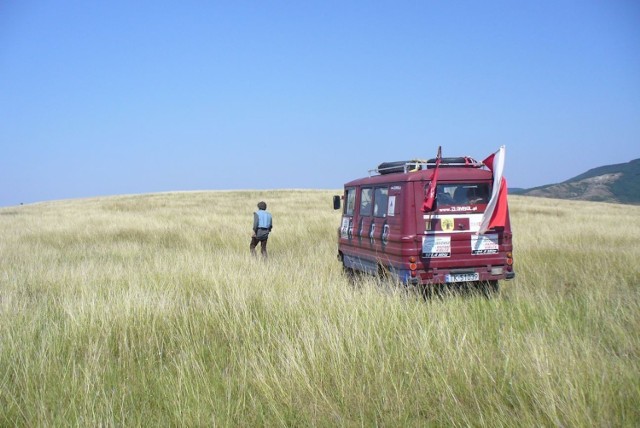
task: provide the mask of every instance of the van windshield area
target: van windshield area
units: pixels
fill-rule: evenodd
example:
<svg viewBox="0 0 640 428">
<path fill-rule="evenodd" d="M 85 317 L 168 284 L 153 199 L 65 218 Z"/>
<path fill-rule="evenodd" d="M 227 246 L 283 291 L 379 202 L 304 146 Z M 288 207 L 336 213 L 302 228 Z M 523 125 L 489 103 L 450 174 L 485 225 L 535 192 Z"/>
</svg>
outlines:
<svg viewBox="0 0 640 428">
<path fill-rule="evenodd" d="M 448 207 L 456 207 L 463 208 L 457 210 L 477 210 L 471 208 L 480 205 L 485 205 L 488 203 L 490 194 L 490 183 L 458 183 L 452 184 L 444 183 L 437 185 L 436 198 L 436 209 L 441 210 Z M 458 211 L 455 209 L 449 209 L 452 211 Z M 425 192 L 426 195 L 426 187 Z"/>
</svg>

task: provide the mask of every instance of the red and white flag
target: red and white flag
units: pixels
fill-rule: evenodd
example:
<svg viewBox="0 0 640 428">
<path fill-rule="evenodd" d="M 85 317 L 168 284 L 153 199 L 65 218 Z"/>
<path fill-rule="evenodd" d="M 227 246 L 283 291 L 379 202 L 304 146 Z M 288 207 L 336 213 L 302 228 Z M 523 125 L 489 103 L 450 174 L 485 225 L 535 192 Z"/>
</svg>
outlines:
<svg viewBox="0 0 640 428">
<path fill-rule="evenodd" d="M 441 147 L 439 147 L 436 159 L 435 168 L 432 178 L 429 184 L 425 193 L 425 199 L 422 208 L 423 212 L 429 212 L 433 210 L 433 205 L 435 200 L 436 194 L 437 178 L 440 164 L 441 160 Z"/>
<path fill-rule="evenodd" d="M 504 227 L 507 219 L 507 185 L 506 180 L 503 176 L 505 157 L 505 147 L 503 144 L 499 150 L 486 158 L 483 162 L 493 173 L 493 186 L 491 198 L 485 210 L 478 233 L 483 234 L 489 229 L 496 227 Z"/>
</svg>

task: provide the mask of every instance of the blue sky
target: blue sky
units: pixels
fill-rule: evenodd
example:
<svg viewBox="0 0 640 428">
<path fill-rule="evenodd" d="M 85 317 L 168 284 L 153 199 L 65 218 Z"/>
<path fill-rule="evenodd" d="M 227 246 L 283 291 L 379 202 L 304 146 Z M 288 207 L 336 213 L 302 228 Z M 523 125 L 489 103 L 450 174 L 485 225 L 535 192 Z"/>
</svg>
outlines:
<svg viewBox="0 0 640 428">
<path fill-rule="evenodd" d="M 344 182 L 364 175 L 382 161 L 433 157 L 441 144 L 444 156 L 468 155 L 481 159 L 505 144 L 507 149 L 505 174 L 511 187 L 528 187 L 559 182 L 597 166 L 640 158 L 640 2 L 629 0 L 591 1 L 286 1 L 110 1 L 106 2 L 9 0 L 0 4 L 0 206 L 60 199 L 167 191 L 233 189 L 340 188 Z"/>
</svg>

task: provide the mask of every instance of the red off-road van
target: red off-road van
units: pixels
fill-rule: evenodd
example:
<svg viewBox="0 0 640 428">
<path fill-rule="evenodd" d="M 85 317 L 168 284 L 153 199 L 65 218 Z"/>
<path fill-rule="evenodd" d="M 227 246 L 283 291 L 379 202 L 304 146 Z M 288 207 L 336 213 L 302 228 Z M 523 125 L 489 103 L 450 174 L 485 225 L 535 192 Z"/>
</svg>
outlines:
<svg viewBox="0 0 640 428">
<path fill-rule="evenodd" d="M 427 290 L 438 284 L 467 284 L 480 285 L 491 291 L 498 291 L 498 280 L 514 278 L 512 247 L 512 235 L 507 207 L 505 224 L 478 233 L 493 192 L 494 173 L 483 164 L 467 157 L 457 158 L 440 158 L 428 161 L 386 162 L 370 172 L 370 176 L 345 183 L 343 196 L 334 196 L 334 209 L 342 209 L 342 219 L 338 234 L 338 257 L 347 271 L 357 271 L 377 275 L 391 275 L 401 282 L 422 286 Z M 436 170 L 435 198 L 426 212 L 424 203 Z"/>
</svg>

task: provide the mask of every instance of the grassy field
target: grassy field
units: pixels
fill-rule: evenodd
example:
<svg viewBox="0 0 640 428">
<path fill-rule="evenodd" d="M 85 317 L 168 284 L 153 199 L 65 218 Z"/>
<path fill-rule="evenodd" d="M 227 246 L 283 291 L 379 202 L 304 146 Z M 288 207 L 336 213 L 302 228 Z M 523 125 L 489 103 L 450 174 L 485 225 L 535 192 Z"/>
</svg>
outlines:
<svg viewBox="0 0 640 428">
<path fill-rule="evenodd" d="M 331 209 L 331 191 L 186 192 L 61 201 L 0 209 L 0 426 L 424 426 L 640 426 L 640 207 L 519 197 L 510 197 L 517 279 L 502 283 L 500 296 L 489 299 L 478 296 L 454 296 L 425 300 L 400 288 L 365 278 L 354 285 L 343 276 L 336 255 L 336 233 L 341 215 Z M 274 216 L 274 231 L 269 242 L 270 258 L 266 263 L 249 257 L 250 228 L 255 204 L 264 198 Z"/>
</svg>

